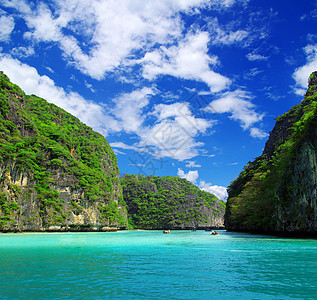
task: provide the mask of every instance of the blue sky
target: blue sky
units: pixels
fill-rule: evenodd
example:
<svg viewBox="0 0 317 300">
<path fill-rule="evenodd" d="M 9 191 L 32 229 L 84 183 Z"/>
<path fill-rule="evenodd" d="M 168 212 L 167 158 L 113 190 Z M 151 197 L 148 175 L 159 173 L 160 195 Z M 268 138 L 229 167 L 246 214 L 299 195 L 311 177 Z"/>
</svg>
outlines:
<svg viewBox="0 0 317 300">
<path fill-rule="evenodd" d="M 302 100 L 310 73 L 317 70 L 317 0 L 217 0 L 213 1 L 197 0 L 113 0 L 103 1 L 57 0 L 53 1 L 2 0 L 0 6 L 0 68 L 28 94 L 36 94 L 63 108 L 106 137 L 117 155 L 121 173 L 167 176 L 171 175 L 186 178 L 204 190 L 212 192 L 221 198 L 226 198 L 226 188 L 248 162 L 261 154 L 268 136 L 274 125 L 274 119 Z"/>
</svg>

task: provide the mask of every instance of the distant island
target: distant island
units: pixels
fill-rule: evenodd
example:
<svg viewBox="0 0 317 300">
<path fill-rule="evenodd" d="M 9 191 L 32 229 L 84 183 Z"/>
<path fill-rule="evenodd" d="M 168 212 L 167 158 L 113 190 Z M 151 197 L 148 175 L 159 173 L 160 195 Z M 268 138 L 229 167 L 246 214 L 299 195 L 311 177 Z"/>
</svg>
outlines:
<svg viewBox="0 0 317 300">
<path fill-rule="evenodd" d="M 129 224 L 136 228 L 151 229 L 196 229 L 219 228 L 224 228 L 224 221 L 225 203 L 212 194 L 201 190 L 197 186 L 182 178 L 171 176 L 166 177 L 134 175 L 125 175 L 121 181 L 123 188 L 123 193 L 127 206 L 128 212 Z"/>
</svg>

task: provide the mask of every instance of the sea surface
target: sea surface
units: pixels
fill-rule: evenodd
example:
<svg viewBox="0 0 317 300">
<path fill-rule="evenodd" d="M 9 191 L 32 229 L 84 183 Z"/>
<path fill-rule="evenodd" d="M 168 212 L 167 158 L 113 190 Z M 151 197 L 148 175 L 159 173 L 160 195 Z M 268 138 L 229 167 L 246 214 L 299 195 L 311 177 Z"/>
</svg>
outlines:
<svg viewBox="0 0 317 300">
<path fill-rule="evenodd" d="M 160 231 L 121 231 L 110 233 L 46 233 L 0 234 L 0 299 L 167 299 L 317 299 L 317 240 L 284 238 L 219 231 L 220 235 L 214 236 L 204 231 L 173 231 L 169 234 L 164 234 Z"/>
</svg>

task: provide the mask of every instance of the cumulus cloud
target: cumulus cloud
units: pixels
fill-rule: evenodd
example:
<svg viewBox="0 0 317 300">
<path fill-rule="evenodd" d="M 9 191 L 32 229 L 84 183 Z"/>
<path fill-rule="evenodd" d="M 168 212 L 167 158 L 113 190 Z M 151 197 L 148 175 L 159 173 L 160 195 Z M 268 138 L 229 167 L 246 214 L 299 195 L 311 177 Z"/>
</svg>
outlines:
<svg viewBox="0 0 317 300">
<path fill-rule="evenodd" d="M 199 184 L 199 187 L 200 189 L 213 194 L 218 198 L 224 200 L 224 201 L 227 200 L 228 196 L 227 190 L 225 187 L 216 185 L 212 185 L 209 183 L 204 182 L 206 181 L 201 180 Z"/>
<path fill-rule="evenodd" d="M 208 54 L 209 33 L 205 31 L 193 30 L 185 31 L 181 13 L 190 14 L 198 14 L 200 9 L 206 7 L 227 7 L 233 5 L 235 1 L 224 0 L 211 3 L 206 0 L 145 1 L 114 0 L 104 1 L 97 0 L 87 1 L 74 0 L 68 1 L 54 0 L 54 10 L 44 1 L 40 1 L 35 4 L 26 0 L 15 0 L 13 1 L 4 1 L 4 5 L 15 9 L 19 12 L 19 16 L 24 19 L 28 29 L 24 34 L 25 39 L 32 42 L 54 44 L 59 47 L 67 61 L 82 72 L 96 79 L 103 79 L 107 73 L 116 71 L 125 67 L 141 64 L 143 71 L 143 76 L 147 79 L 152 80 L 161 75 L 169 75 L 184 79 L 205 82 L 212 92 L 218 92 L 226 88 L 231 83 L 228 78 L 212 70 L 218 62 L 218 57 Z M 227 32 L 217 27 L 217 40 L 224 44 L 228 44 L 243 40 L 247 36 L 247 32 L 240 30 Z M 12 26 L 0 26 L 3 31 L 12 31 Z M 13 21 L 12 17 L 6 17 L 6 24 Z M 24 51 L 29 56 L 31 52 Z"/>
<path fill-rule="evenodd" d="M 200 149 L 204 144 L 196 141 L 197 136 L 206 132 L 207 129 L 212 127 L 214 123 L 212 120 L 207 120 L 196 117 L 190 109 L 189 103 L 183 103 L 179 102 L 171 104 L 159 104 L 154 106 L 152 111 L 148 113 L 143 109 L 148 103 L 148 99 L 144 97 L 143 102 L 138 101 L 134 102 L 137 97 L 133 93 L 124 95 L 123 99 L 129 98 L 130 101 L 122 100 L 121 96 L 117 105 L 111 112 L 118 122 L 118 130 L 122 130 L 126 132 L 133 133 L 138 137 L 139 142 L 133 144 L 130 149 L 137 151 L 149 151 L 155 156 L 160 158 L 167 157 L 173 158 L 179 160 L 191 159 L 199 154 Z M 114 146 L 124 149 L 131 147 L 117 142 Z M 152 122 L 146 122 L 148 117 L 155 120 Z M 143 90 L 136 93 L 141 97 Z M 143 96 L 147 96 L 151 90 L 145 89 L 148 91 Z"/>
<path fill-rule="evenodd" d="M 240 124 L 243 129 L 247 129 L 251 127 L 255 123 L 260 121 L 264 118 L 264 114 L 257 113 L 255 109 L 255 105 L 251 101 L 252 97 L 244 91 L 240 90 L 237 90 L 233 92 L 227 92 L 223 94 L 220 98 L 213 101 L 205 108 L 205 111 L 215 113 L 227 113 L 231 114 L 230 118 L 236 121 L 240 122 Z"/>
<path fill-rule="evenodd" d="M 134 133 L 139 134 L 143 129 L 143 124 L 146 117 L 143 110 L 149 103 L 149 96 L 156 94 L 153 88 L 144 87 L 141 89 L 135 90 L 129 93 L 124 93 L 119 96 L 113 100 L 115 107 L 110 111 L 117 121 L 117 127 L 116 131 L 123 131 L 129 133 Z"/>
<path fill-rule="evenodd" d="M 8 41 L 13 30 L 15 26 L 15 24 L 14 20 L 11 16 L 1 15 L 1 11 L 0 13 L 0 41 Z"/>
<path fill-rule="evenodd" d="M 88 1 L 73 0 L 69 1 L 55 0 L 54 12 L 45 1 L 40 1 L 36 4 L 25 0 L 15 0 L 13 1 L 4 1 L 4 5 L 15 9 L 20 12 L 20 17 L 24 18 L 29 29 L 24 37 L 38 42 L 55 43 L 63 52 L 65 58 L 81 71 L 96 79 L 102 79 L 107 72 L 111 72 L 121 65 L 131 64 L 134 56 L 138 51 L 145 53 L 155 44 L 168 45 L 183 38 L 183 24 L 179 13 L 198 13 L 200 8 L 205 7 L 209 1 L 205 0 L 146 1 L 138 1 L 112 0 L 106 1 L 94 0 Z"/>
<path fill-rule="evenodd" d="M 199 176 L 198 171 L 194 170 L 196 171 L 188 171 L 188 173 L 186 173 L 181 169 L 179 167 L 177 174 L 180 178 L 184 178 L 191 182 L 195 184 L 196 181 Z"/>
<path fill-rule="evenodd" d="M 160 75 L 169 75 L 184 79 L 200 81 L 206 83 L 212 92 L 218 92 L 226 88 L 230 81 L 229 79 L 211 70 L 210 65 L 216 65 L 219 59 L 215 56 L 210 56 L 208 53 L 208 48 L 209 36 L 207 32 L 196 31 L 198 32 L 189 32 L 184 39 L 180 41 L 178 45 L 174 45 L 169 47 L 163 46 L 151 52 L 146 53 L 143 59 L 139 60 L 143 68 L 143 76 L 151 81 Z"/>
<path fill-rule="evenodd" d="M 156 116 L 158 121 L 171 120 L 175 121 L 175 123 L 191 136 L 193 136 L 200 132 L 204 133 L 206 130 L 212 126 L 214 122 L 212 120 L 208 120 L 201 118 L 197 118 L 191 110 L 189 102 L 177 102 L 172 104 L 159 104 L 155 106 L 152 115 Z"/>
<path fill-rule="evenodd" d="M 159 151 L 158 156 L 165 157 L 171 157 L 180 160 L 191 159 L 199 154 L 199 147 L 203 146 L 203 143 L 196 142 L 196 137 L 200 134 L 205 133 L 207 129 L 212 127 L 214 123 L 212 120 L 208 120 L 196 117 L 190 109 L 189 103 L 185 102 L 184 103 L 179 102 L 171 104 L 159 104 L 155 106 L 151 115 L 157 118 L 156 122 L 153 126 L 147 127 L 141 132 L 139 133 L 143 144 L 153 146 Z"/>
<path fill-rule="evenodd" d="M 296 69 L 296 70 L 293 75 L 293 77 L 296 82 L 296 86 L 294 90 L 295 93 L 301 96 L 305 94 L 307 88 L 309 75 L 314 71 L 316 71 L 317 67 L 317 44 L 313 45 L 309 45 L 304 48 L 304 53 L 305 51 L 307 61 L 306 64 Z"/>
</svg>

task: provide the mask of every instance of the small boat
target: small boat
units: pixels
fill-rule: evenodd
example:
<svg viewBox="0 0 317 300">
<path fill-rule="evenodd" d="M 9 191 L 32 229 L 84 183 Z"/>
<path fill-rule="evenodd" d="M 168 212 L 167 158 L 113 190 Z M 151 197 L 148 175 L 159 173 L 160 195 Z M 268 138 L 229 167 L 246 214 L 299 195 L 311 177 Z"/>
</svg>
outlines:
<svg viewBox="0 0 317 300">
<path fill-rule="evenodd" d="M 212 230 L 211 235 L 218 235 L 218 232 L 217 231 L 213 231 Z"/>
<path fill-rule="evenodd" d="M 170 230 L 163 230 L 163 233 L 166 234 L 170 233 Z"/>
</svg>

